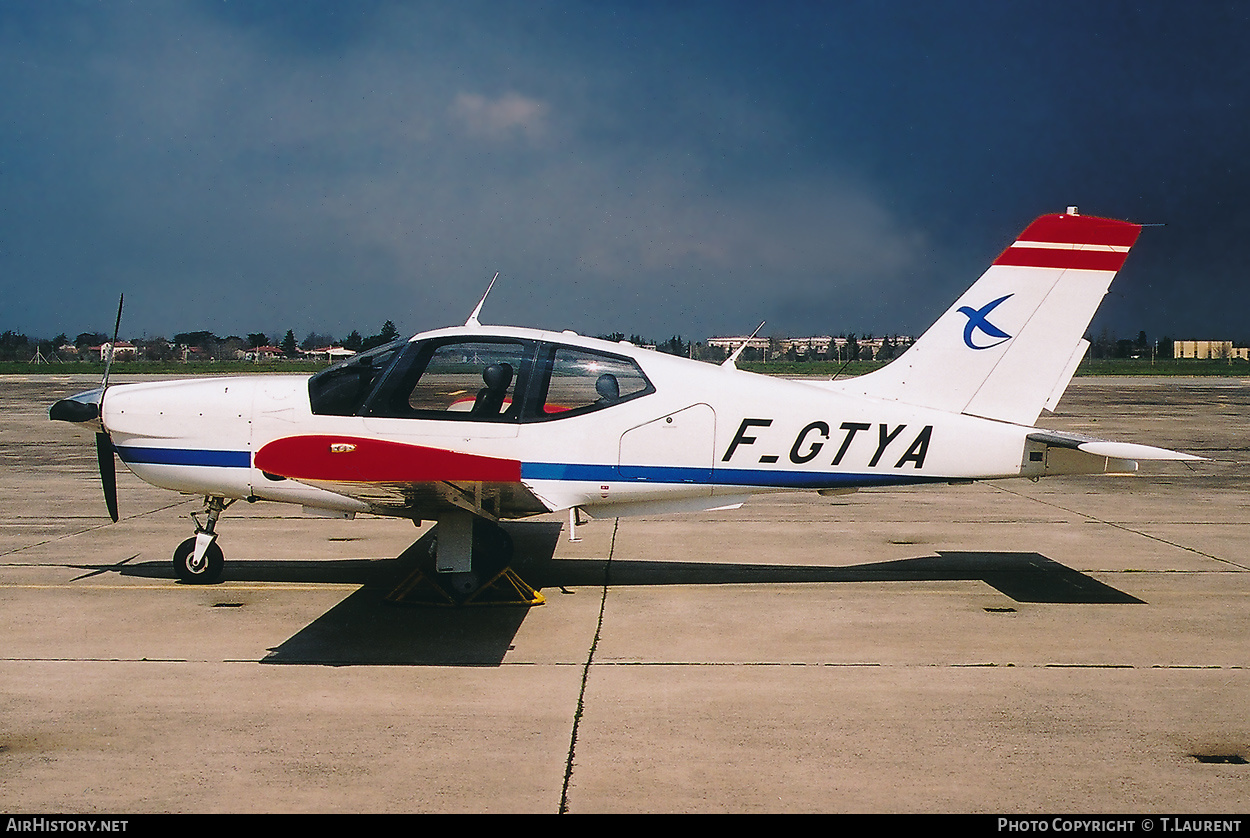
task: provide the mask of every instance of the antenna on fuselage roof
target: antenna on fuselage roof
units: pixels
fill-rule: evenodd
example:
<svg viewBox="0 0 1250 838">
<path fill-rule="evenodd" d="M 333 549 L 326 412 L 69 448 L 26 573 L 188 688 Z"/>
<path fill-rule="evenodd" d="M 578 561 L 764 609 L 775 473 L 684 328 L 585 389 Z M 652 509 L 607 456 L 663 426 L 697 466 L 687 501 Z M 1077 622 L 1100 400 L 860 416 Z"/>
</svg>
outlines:
<svg viewBox="0 0 1250 838">
<path fill-rule="evenodd" d="M 736 369 L 736 361 L 745 348 L 746 348 L 764 326 L 766 321 L 762 321 L 753 333 L 733 352 L 731 356 L 724 361 L 721 365 L 723 367 Z"/>
<path fill-rule="evenodd" d="M 492 278 L 484 294 L 465 323 L 465 327 L 481 327 L 478 317 L 494 283 L 499 275 L 498 270 Z"/>
</svg>

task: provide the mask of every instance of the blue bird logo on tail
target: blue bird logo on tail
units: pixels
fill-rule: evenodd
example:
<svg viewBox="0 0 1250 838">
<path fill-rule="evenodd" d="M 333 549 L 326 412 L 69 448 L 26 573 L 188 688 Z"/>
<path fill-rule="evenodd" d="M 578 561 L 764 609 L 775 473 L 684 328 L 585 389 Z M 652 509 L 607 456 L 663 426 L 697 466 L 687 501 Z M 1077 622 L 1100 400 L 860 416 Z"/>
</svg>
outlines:
<svg viewBox="0 0 1250 838">
<path fill-rule="evenodd" d="M 968 317 L 968 322 L 964 329 L 963 336 L 964 343 L 970 348 L 976 350 L 981 350 L 996 347 L 1013 337 L 988 321 L 987 317 L 995 308 L 1013 295 L 1009 294 L 995 300 L 976 310 L 968 306 L 959 307 L 958 312 Z M 983 345 L 976 344 L 973 340 L 974 333 L 979 330 L 989 337 L 997 339 L 993 342 Z"/>
</svg>

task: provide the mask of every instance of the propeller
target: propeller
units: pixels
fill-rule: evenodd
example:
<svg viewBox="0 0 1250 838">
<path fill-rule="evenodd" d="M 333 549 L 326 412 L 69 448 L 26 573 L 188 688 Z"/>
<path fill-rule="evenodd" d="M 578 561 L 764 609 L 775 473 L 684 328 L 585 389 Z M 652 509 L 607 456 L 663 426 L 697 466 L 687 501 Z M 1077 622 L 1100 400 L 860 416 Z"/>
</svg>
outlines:
<svg viewBox="0 0 1250 838">
<path fill-rule="evenodd" d="M 124 294 L 120 294 L 113 338 L 107 356 L 101 388 L 99 405 L 101 428 L 96 435 L 97 458 L 105 502 L 112 521 L 116 523 L 119 519 L 117 498 L 116 473 L 113 443 L 103 423 L 103 403 L 118 340 L 124 299 Z"/>
<path fill-rule="evenodd" d="M 113 445 L 110 437 L 107 432 L 101 431 L 96 433 L 96 450 L 104 497 L 108 511 L 113 522 L 117 522 L 119 518 Z"/>
<path fill-rule="evenodd" d="M 49 419 L 95 425 L 97 429 L 95 436 L 97 459 L 104 497 L 109 514 L 113 522 L 119 521 L 114 453 L 114 447 L 110 436 L 103 424 L 103 403 L 119 333 L 124 295 L 120 295 L 119 303 L 113 338 L 109 348 L 101 387 L 56 402 L 49 410 Z"/>
</svg>

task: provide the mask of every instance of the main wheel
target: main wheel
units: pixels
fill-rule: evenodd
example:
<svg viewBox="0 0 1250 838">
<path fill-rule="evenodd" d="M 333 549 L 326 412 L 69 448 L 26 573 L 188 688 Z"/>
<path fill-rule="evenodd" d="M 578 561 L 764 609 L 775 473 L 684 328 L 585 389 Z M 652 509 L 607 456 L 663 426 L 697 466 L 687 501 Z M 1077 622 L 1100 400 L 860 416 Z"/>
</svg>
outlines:
<svg viewBox="0 0 1250 838">
<path fill-rule="evenodd" d="M 496 577 L 510 562 L 515 551 L 511 535 L 498 525 L 482 519 L 475 519 L 473 529 L 472 570 L 467 572 L 444 572 L 437 574 L 440 581 L 462 597 L 466 597 Z M 436 539 L 432 553 L 438 552 Z"/>
<path fill-rule="evenodd" d="M 181 581 L 188 584 L 212 584 L 220 581 L 224 568 L 224 554 L 215 541 L 207 548 L 202 567 L 194 568 L 191 563 L 196 544 L 196 538 L 192 537 L 181 543 L 173 554 L 173 565 L 176 574 Z"/>
</svg>

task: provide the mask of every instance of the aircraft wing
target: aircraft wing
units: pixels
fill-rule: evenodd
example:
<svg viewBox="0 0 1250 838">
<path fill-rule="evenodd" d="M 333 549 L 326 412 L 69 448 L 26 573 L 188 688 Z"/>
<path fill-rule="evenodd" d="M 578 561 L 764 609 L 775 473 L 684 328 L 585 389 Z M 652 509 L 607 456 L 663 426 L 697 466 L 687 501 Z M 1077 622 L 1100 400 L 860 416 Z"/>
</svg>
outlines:
<svg viewBox="0 0 1250 838">
<path fill-rule="evenodd" d="M 542 513 L 550 510 L 520 481 L 520 462 L 379 439 L 333 435 L 302 435 L 273 440 L 255 454 L 255 466 L 267 474 L 293 480 L 365 502 L 380 513 L 430 519 L 449 509 L 462 509 L 488 518 L 507 519 Z"/>
</svg>

